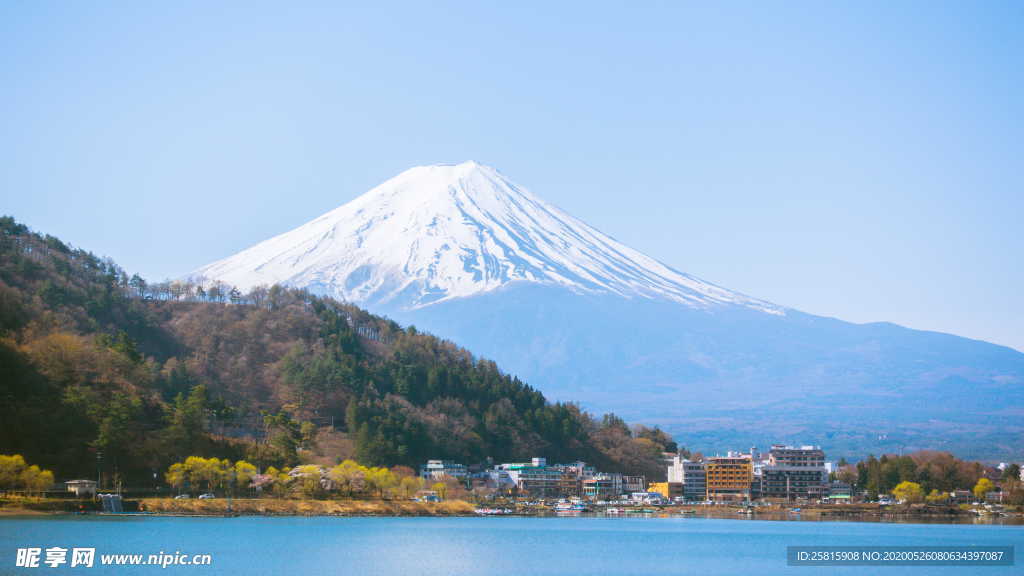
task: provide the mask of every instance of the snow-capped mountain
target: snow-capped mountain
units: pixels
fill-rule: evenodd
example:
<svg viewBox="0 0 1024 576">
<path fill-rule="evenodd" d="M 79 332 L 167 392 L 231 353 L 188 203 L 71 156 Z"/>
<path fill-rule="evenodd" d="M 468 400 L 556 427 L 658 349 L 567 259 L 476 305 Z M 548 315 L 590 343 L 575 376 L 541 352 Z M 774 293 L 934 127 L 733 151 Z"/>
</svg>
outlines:
<svg viewBox="0 0 1024 576">
<path fill-rule="evenodd" d="M 677 271 L 617 241 L 532 194 L 492 168 L 471 161 L 456 165 L 439 165 L 411 168 L 359 197 L 299 227 L 193 272 L 192 279 L 216 279 L 244 290 L 262 284 L 300 286 L 352 302 L 410 309 L 446 300 L 480 294 L 516 282 L 561 286 L 578 292 L 615 294 L 622 297 L 664 299 L 699 308 L 723 305 L 739 305 L 777 314 L 785 313 L 781 307 L 739 294 Z"/>
<path fill-rule="evenodd" d="M 632 420 L 661 425 L 691 447 L 719 450 L 780 442 L 821 444 L 832 455 L 854 457 L 921 448 L 949 449 L 965 456 L 1008 458 L 1022 457 L 1020 416 L 1024 398 L 1024 354 L 993 344 L 882 323 L 860 325 L 807 314 L 739 294 L 677 271 L 622 244 L 531 194 L 492 168 L 471 163 L 412 168 L 346 204 L 306 224 L 193 272 L 191 280 L 220 281 L 243 289 L 280 283 L 338 297 L 452 340 L 522 378 L 553 399 L 579 401 L 588 411 L 612 411 Z"/>
</svg>

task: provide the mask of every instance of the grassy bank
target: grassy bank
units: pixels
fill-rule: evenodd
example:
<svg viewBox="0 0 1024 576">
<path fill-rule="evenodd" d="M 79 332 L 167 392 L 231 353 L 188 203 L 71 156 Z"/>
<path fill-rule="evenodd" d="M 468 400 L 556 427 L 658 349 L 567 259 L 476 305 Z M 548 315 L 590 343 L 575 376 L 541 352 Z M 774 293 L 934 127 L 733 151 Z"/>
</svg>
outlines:
<svg viewBox="0 0 1024 576">
<path fill-rule="evenodd" d="M 36 497 L 14 496 L 0 497 L 0 516 L 23 515 L 37 515 L 71 513 L 79 511 L 96 511 L 100 509 L 99 505 L 91 500 L 84 500 Z"/>
<path fill-rule="evenodd" d="M 231 513 L 241 515 L 290 516 L 452 516 L 473 515 L 474 506 L 467 502 L 455 500 L 435 503 L 397 500 L 302 500 L 280 499 L 232 499 L 231 504 Z M 179 500 L 167 498 L 147 498 L 139 501 L 139 511 L 160 514 L 202 515 L 228 515 L 228 501 L 224 499 L 201 500 L 197 499 Z"/>
</svg>

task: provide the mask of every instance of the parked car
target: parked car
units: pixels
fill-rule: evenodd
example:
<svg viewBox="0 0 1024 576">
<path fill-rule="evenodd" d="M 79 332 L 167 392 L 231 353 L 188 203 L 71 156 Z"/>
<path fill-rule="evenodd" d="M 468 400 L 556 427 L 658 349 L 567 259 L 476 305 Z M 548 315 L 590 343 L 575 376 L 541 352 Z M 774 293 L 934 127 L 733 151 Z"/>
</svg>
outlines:
<svg viewBox="0 0 1024 576">
<path fill-rule="evenodd" d="M 174 499 L 189 499 L 192 497 L 188 494 L 182 494 L 175 496 Z"/>
<path fill-rule="evenodd" d="M 199 499 L 212 499 L 216 498 L 215 494 L 211 493 L 205 493 L 198 496 Z"/>
</svg>

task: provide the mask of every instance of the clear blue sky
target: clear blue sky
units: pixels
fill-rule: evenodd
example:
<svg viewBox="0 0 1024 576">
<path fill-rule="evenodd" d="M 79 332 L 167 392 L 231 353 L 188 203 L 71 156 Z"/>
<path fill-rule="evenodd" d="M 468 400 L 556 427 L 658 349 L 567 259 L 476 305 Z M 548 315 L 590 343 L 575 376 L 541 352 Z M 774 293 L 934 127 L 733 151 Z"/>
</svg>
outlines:
<svg viewBox="0 0 1024 576">
<path fill-rule="evenodd" d="M 731 288 L 803 310 L 859 322 L 881 320 L 975 337 L 1024 349 L 1024 148 L 1024 63 L 1024 2 L 975 2 L 596 3 L 499 2 L 301 3 L 298 7 L 220 2 L 52 2 L 8 0 L 0 4 L 0 211 L 155 279 L 176 276 L 317 216 L 413 165 L 474 159 L 495 166 L 513 179 L 620 240 L 683 270 Z"/>
</svg>

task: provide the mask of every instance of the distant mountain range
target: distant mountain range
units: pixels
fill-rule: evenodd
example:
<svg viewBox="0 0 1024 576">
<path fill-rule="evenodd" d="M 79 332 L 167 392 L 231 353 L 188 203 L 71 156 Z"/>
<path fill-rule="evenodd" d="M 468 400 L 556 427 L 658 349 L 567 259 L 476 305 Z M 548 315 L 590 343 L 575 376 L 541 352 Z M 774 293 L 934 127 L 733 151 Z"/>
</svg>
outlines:
<svg viewBox="0 0 1024 576">
<path fill-rule="evenodd" d="M 1003 346 L 883 323 L 860 325 L 807 314 L 744 295 L 678 271 L 621 243 L 542 200 L 489 166 L 469 163 L 411 168 L 346 204 L 306 224 L 192 272 L 190 280 L 223 282 L 247 290 L 259 285 L 283 284 L 349 301 L 455 341 L 520 376 L 555 399 L 576 399 L 594 411 L 616 410 L 627 418 L 663 426 L 687 446 L 710 449 L 741 448 L 775 442 L 820 443 L 833 454 L 862 454 L 927 448 L 948 449 L 972 458 L 1023 456 L 1024 354 Z"/>
</svg>

